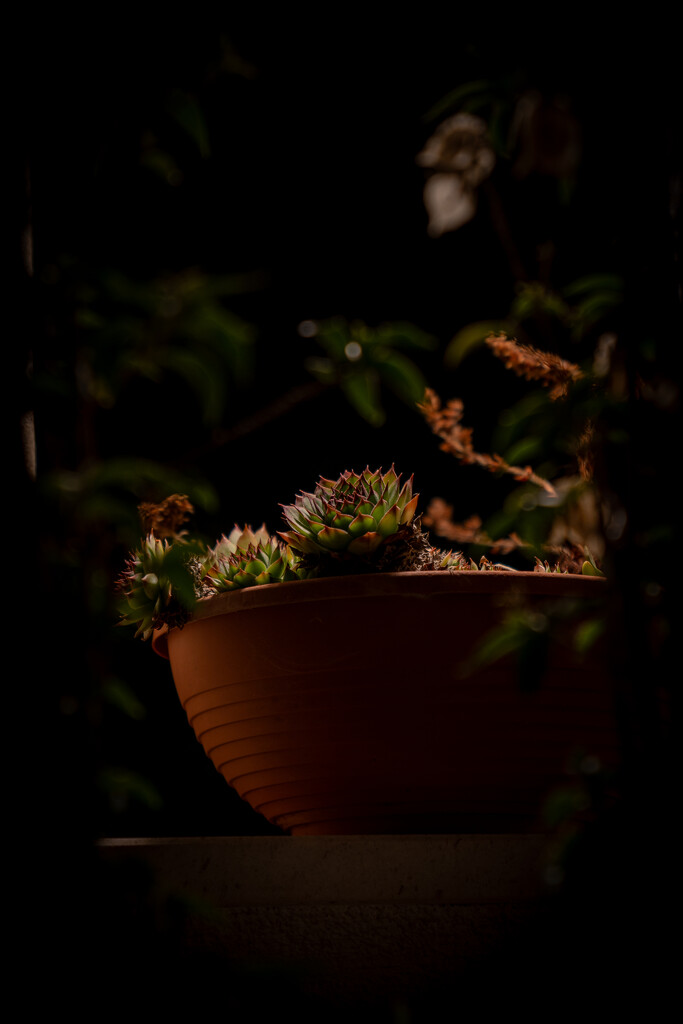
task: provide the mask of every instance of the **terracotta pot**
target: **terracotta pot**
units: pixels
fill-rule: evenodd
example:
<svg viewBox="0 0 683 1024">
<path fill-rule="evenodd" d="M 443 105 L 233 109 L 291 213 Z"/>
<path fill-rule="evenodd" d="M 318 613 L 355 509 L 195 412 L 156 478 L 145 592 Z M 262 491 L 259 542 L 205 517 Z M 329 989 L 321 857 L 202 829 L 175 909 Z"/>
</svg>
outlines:
<svg viewBox="0 0 683 1024">
<path fill-rule="evenodd" d="M 493 831 L 517 831 L 534 826 L 543 796 L 564 777 L 569 758 L 580 749 L 613 765 L 617 750 L 610 675 L 595 656 L 579 662 L 570 642 L 560 639 L 551 647 L 543 683 L 534 693 L 521 690 L 515 664 L 509 657 L 474 672 L 465 667 L 481 641 L 516 600 L 541 611 L 557 604 L 603 598 L 605 582 L 599 578 L 531 573 L 436 573 L 352 576 L 256 587 L 200 602 L 190 624 L 154 636 L 155 651 L 169 658 L 179 696 L 198 739 L 218 770 L 251 806 L 291 834 Z"/>
</svg>

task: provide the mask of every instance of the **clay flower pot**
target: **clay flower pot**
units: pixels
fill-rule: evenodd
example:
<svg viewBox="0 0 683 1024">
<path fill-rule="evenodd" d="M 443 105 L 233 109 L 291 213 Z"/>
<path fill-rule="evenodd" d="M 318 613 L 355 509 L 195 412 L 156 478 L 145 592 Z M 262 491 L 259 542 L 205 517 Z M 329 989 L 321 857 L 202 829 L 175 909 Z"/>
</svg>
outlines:
<svg viewBox="0 0 683 1024">
<path fill-rule="evenodd" d="M 543 682 L 533 693 L 521 690 L 514 660 L 507 658 L 473 671 L 471 661 L 481 642 L 515 600 L 542 611 L 551 604 L 601 599 L 606 581 L 590 577 L 498 572 L 432 572 L 352 576 L 259 586 L 200 602 L 190 623 L 154 637 L 155 650 L 170 660 L 177 691 L 196 735 L 218 770 L 251 806 L 291 834 L 493 831 L 515 831 L 534 827 L 543 797 L 563 778 L 569 757 L 580 749 L 612 765 L 618 755 L 609 675 L 594 657 L 579 661 L 569 641 L 551 646 Z"/>
</svg>

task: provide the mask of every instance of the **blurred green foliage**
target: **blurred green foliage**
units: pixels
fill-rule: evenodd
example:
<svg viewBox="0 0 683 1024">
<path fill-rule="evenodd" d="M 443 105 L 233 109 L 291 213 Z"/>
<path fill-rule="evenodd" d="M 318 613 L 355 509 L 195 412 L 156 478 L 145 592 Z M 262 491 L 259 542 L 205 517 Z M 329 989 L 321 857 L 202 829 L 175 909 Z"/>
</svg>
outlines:
<svg viewBox="0 0 683 1024">
<path fill-rule="evenodd" d="M 349 323 L 340 316 L 304 327 L 317 340 L 324 351 L 326 356 L 309 357 L 306 362 L 307 369 L 322 383 L 339 387 L 355 411 L 372 426 L 381 426 L 386 418 L 381 399 L 382 388 L 392 392 L 413 409 L 423 399 L 426 383 L 422 371 L 406 352 L 418 354 L 436 348 L 437 340 L 411 323 L 384 323 L 374 329 L 359 321 Z"/>
<path fill-rule="evenodd" d="M 80 355 L 84 396 L 105 408 L 112 408 L 130 379 L 136 376 L 163 386 L 169 373 L 177 375 L 195 396 L 205 425 L 214 426 L 221 421 L 227 410 L 229 390 L 248 387 L 253 374 L 255 332 L 253 327 L 229 310 L 224 301 L 261 282 L 255 277 L 209 275 L 194 268 L 147 283 L 136 283 L 120 272 L 105 271 L 91 284 L 81 282 L 77 290 L 76 327 L 83 331 Z"/>
<path fill-rule="evenodd" d="M 594 274 L 576 280 L 558 292 L 553 292 L 539 281 L 519 282 L 516 286 L 516 293 L 507 316 L 500 319 L 467 324 L 454 335 L 446 349 L 445 362 L 447 366 L 457 367 L 465 357 L 491 334 L 506 334 L 524 344 L 539 345 L 550 335 L 552 340 L 557 328 L 562 332 L 558 340 L 569 344 L 580 343 L 623 303 L 623 280 L 616 274 Z"/>
</svg>

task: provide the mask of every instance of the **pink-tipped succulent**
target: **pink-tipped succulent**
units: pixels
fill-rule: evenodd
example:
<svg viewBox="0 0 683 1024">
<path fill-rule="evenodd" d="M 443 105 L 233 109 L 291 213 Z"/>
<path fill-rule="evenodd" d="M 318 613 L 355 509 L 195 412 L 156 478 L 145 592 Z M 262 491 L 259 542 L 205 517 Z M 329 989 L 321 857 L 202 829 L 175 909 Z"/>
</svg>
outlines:
<svg viewBox="0 0 683 1024">
<path fill-rule="evenodd" d="M 349 573 L 439 570 L 445 571 L 503 567 L 470 563 L 458 552 L 445 552 L 431 546 L 416 514 L 418 495 L 412 493 L 413 476 L 403 484 L 393 465 L 387 473 L 367 468 L 361 473 L 346 471 L 335 481 L 320 477 L 314 492 L 297 495 L 294 506 L 284 506 L 284 517 L 289 530 L 272 537 L 263 525 L 257 530 L 236 526 L 211 549 L 176 532 L 171 540 L 159 538 L 151 531 L 130 557 L 117 585 L 122 597 L 121 608 L 122 624 L 136 625 L 136 635 L 146 639 L 160 626 L 182 626 L 188 619 L 196 600 L 247 587 Z M 166 503 L 152 507 L 155 514 L 165 509 Z"/>
<path fill-rule="evenodd" d="M 151 532 L 142 543 L 140 547 L 133 552 L 127 562 L 127 567 L 118 580 L 118 589 L 123 598 L 121 612 L 123 625 L 137 625 L 135 636 L 140 636 L 145 640 L 149 638 L 155 628 L 162 624 L 164 614 L 171 605 L 172 593 L 172 583 L 168 573 L 168 557 L 173 545 L 166 540 L 160 540 Z"/>
<path fill-rule="evenodd" d="M 279 535 L 296 551 L 308 561 L 333 559 L 337 562 L 363 560 L 383 569 L 393 566 L 406 569 L 415 567 L 416 551 L 423 548 L 422 534 L 415 518 L 418 498 L 412 491 L 412 477 L 403 484 L 393 465 L 387 473 L 367 468 L 361 473 L 346 470 L 336 481 L 320 478 L 313 493 L 303 493 L 297 496 L 293 506 L 284 506 L 284 517 L 289 529 Z"/>
<path fill-rule="evenodd" d="M 255 532 L 248 526 L 243 527 L 235 526 L 228 537 L 224 535 L 214 548 L 210 550 L 205 562 L 204 581 L 216 594 L 242 588 L 276 582 L 284 582 L 302 578 L 308 574 L 299 568 L 299 559 L 275 537 L 269 535 L 264 525 Z"/>
</svg>

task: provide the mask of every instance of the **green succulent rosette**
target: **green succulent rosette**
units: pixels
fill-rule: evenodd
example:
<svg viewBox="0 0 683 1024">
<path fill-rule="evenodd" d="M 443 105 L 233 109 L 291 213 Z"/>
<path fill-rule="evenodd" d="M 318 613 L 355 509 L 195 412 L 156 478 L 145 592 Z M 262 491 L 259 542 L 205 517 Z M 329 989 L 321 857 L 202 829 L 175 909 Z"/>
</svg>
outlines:
<svg viewBox="0 0 683 1024">
<path fill-rule="evenodd" d="M 285 521 L 290 529 L 279 534 L 295 551 L 307 555 L 333 555 L 370 556 L 375 554 L 390 540 L 411 524 L 416 512 L 418 496 L 412 493 L 413 476 L 403 484 L 393 465 L 387 473 L 367 468 L 360 474 L 347 470 L 335 481 L 321 477 L 313 493 L 304 492 L 297 496 L 294 505 L 283 507 Z"/>
<path fill-rule="evenodd" d="M 304 578 L 308 575 L 299 565 L 299 558 L 275 537 L 270 536 L 264 525 L 255 532 L 249 526 L 235 526 L 228 536 L 224 535 L 214 548 L 209 551 L 205 564 L 203 580 L 215 593 L 227 592 L 241 588 Z"/>
<path fill-rule="evenodd" d="M 209 549 L 206 560 L 207 566 L 218 563 L 221 559 L 225 559 L 240 552 L 246 552 L 250 547 L 257 548 L 259 544 L 270 545 L 273 539 L 267 530 L 264 522 L 258 530 L 254 530 L 248 525 L 241 527 L 236 524 L 228 535 L 223 534 L 214 547 Z"/>
<path fill-rule="evenodd" d="M 147 640 L 154 630 L 164 624 L 179 623 L 187 618 L 187 609 L 194 601 L 194 589 L 191 570 L 188 566 L 188 560 L 196 556 L 192 547 L 180 541 L 171 542 L 149 533 L 139 548 L 133 551 L 118 582 L 118 590 L 122 597 L 121 605 L 122 625 L 133 625 L 137 626 L 135 635 Z M 182 604 L 177 601 L 178 595 L 182 598 Z"/>
</svg>

